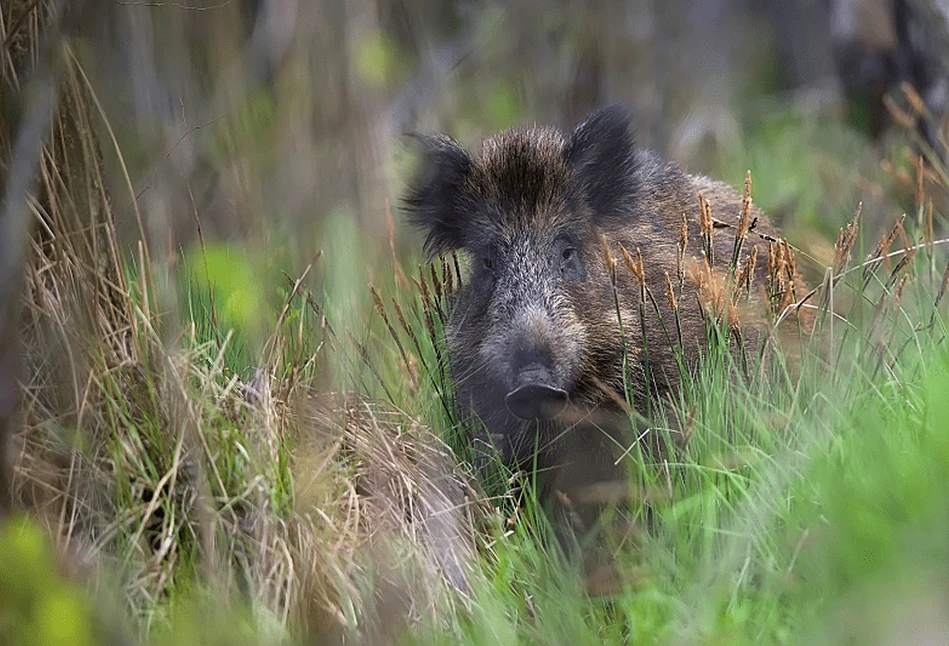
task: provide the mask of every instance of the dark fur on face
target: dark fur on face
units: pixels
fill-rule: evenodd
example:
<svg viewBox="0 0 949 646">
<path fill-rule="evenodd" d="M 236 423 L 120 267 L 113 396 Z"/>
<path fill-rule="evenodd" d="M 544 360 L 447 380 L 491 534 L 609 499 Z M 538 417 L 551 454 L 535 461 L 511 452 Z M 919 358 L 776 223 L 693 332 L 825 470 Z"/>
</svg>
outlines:
<svg viewBox="0 0 949 646">
<path fill-rule="evenodd" d="M 487 434 L 479 437 L 500 449 L 505 460 L 514 467 L 537 450 L 557 463 L 579 459 L 574 448 L 614 445 L 586 426 L 566 425 L 556 416 L 568 402 L 583 410 L 611 408 L 610 389 L 622 397 L 624 387 L 622 337 L 601 241 L 604 235 L 614 256 L 620 257 L 620 246 L 642 253 L 646 282 L 657 296 L 664 294 L 665 274 L 676 276 L 679 233 L 683 215 L 689 220 L 689 253 L 699 253 L 698 192 L 705 194 L 718 218 L 733 222 L 741 209 L 741 197 L 729 186 L 684 173 L 681 168 L 635 148 L 627 114 L 616 106 L 592 112 L 568 137 L 549 127 L 509 129 L 485 141 L 480 155 L 474 157 L 447 136 L 422 137 L 423 169 L 405 204 L 413 222 L 427 232 L 425 247 L 431 255 L 461 249 L 470 259 L 471 275 L 457 299 L 447 337 L 454 386 L 460 407 L 467 419 L 482 422 Z M 635 404 L 641 406 L 648 397 L 670 392 L 678 386 L 679 370 L 674 348 L 651 303 L 646 309 L 645 340 L 640 326 L 639 285 L 621 266 L 615 274 L 619 305 L 628 347 Z M 699 357 L 706 335 L 694 288 L 688 283 L 682 296 L 680 311 L 684 355 L 690 363 Z M 725 267 L 731 259 L 735 233 L 720 232 L 715 239 L 716 267 Z M 776 234 L 760 211 L 753 209 L 758 233 Z M 676 320 L 669 304 L 661 297 L 657 302 L 664 321 Z M 745 242 L 743 257 L 762 241 L 753 235 Z M 765 261 L 758 262 L 755 280 L 765 281 Z M 612 463 L 612 455 L 602 455 L 594 461 Z M 744 336 L 749 346 L 756 341 L 754 333 Z M 756 286 L 751 299 L 761 305 Z M 758 256 L 767 258 L 766 243 Z M 648 355 L 634 351 L 648 346 Z"/>
<path fill-rule="evenodd" d="M 448 340 L 457 394 L 463 408 L 484 421 L 493 440 L 510 460 L 529 450 L 532 420 L 518 418 L 506 396 L 530 381 L 573 396 L 590 360 L 604 360 L 589 354 L 588 326 L 581 315 L 592 274 L 601 273 L 596 251 L 598 227 L 611 220 L 619 220 L 634 207 L 636 196 L 635 154 L 626 115 L 614 107 L 593 114 L 566 140 L 560 132 L 550 128 L 512 129 L 485 141 L 480 157 L 473 159 L 458 144 L 445 137 L 423 138 L 426 165 L 420 183 L 406 201 L 416 223 L 427 230 L 426 249 L 432 254 L 463 248 L 471 258 L 472 276 L 455 309 Z M 546 417 L 538 408 L 536 417 Z"/>
<path fill-rule="evenodd" d="M 426 251 L 432 255 L 455 249 L 468 248 L 488 231 L 500 232 L 511 226 L 531 227 L 559 217 L 572 217 L 577 210 L 588 209 L 588 215 L 603 219 L 624 217 L 634 207 L 636 191 L 635 153 L 627 115 L 617 107 L 609 107 L 594 113 L 576 129 L 567 141 L 558 130 L 546 127 L 511 129 L 485 141 L 481 156 L 475 160 L 457 143 L 445 136 L 417 137 L 423 149 L 423 169 L 416 187 L 405 200 L 412 221 L 427 231 Z"/>
</svg>

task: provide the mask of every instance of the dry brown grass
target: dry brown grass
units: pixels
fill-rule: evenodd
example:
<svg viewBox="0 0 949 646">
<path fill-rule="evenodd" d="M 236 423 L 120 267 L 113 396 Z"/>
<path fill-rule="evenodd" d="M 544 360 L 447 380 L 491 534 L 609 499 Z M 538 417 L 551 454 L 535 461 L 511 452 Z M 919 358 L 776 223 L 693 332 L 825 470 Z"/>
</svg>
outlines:
<svg viewBox="0 0 949 646">
<path fill-rule="evenodd" d="M 210 592 L 213 600 L 249 603 L 258 618 L 269 617 L 285 630 L 334 639 L 395 637 L 401 622 L 420 618 L 470 590 L 468 564 L 474 553 L 479 501 L 449 449 L 409 413 L 354 397 L 313 396 L 312 365 L 336 360 L 322 344 L 310 354 L 299 351 L 298 328 L 285 324 L 285 307 L 255 376 L 246 382 L 226 369 L 223 360 L 230 336 L 220 343 L 201 339 L 194 324 L 171 313 L 170 266 L 151 261 L 144 242 L 131 254 L 120 246 L 114 223 L 116 201 L 135 203 L 135 195 L 108 195 L 98 132 L 109 130 L 79 62 L 65 40 L 56 62 L 62 66 L 61 99 L 41 156 L 36 187 L 27 201 L 35 232 L 29 252 L 20 329 L 25 366 L 12 480 L 15 503 L 41 522 L 78 577 L 123 601 L 134 632 L 146 636 L 158 611 L 187 581 Z M 20 29 L 4 36 L 3 82 L 16 87 L 19 77 L 10 75 L 38 40 L 52 3 L 5 3 L 2 27 Z M 286 305 L 318 304 L 300 279 Z M 434 300 L 423 289 L 430 324 Z M 9 160 L 10 138 L 2 141 Z"/>
<path fill-rule="evenodd" d="M 54 213 L 44 228 L 49 239 L 34 242 L 29 270 L 24 328 L 27 363 L 23 416 L 13 485 L 18 502 L 38 516 L 63 551 L 77 558 L 91 574 L 120 570 L 127 609 L 136 614 L 172 596 L 177 579 L 195 567 L 202 582 L 228 596 L 239 592 L 284 625 L 341 634 L 372 635 L 398 618 L 417 618 L 450 599 L 449 590 L 469 591 L 466 564 L 473 555 L 477 498 L 455 466 L 450 450 L 412 416 L 363 400 L 326 398 L 306 404 L 311 392 L 305 379 L 279 379 L 286 366 L 264 365 L 249 384 L 225 372 L 221 360 L 225 348 L 206 348 L 196 339 L 194 327 L 180 329 L 157 314 L 154 278 L 143 274 L 131 286 L 122 271 L 109 218 L 109 202 L 102 196 L 99 221 L 84 229 L 70 228 L 65 210 L 54 206 L 34 213 Z M 275 509 L 275 491 L 287 488 L 286 476 L 293 478 L 290 509 Z M 55 195 L 55 158 L 44 165 L 43 190 Z M 243 464 L 237 473 L 221 473 L 234 458 L 224 452 L 238 452 Z"/>
</svg>

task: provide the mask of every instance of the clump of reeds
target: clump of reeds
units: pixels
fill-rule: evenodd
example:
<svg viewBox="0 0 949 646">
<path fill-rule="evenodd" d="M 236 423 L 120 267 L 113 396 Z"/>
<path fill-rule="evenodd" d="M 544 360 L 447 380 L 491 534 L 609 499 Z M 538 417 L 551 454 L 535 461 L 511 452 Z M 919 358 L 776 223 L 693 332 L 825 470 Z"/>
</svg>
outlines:
<svg viewBox="0 0 949 646">
<path fill-rule="evenodd" d="M 751 171 L 746 173 L 740 209 L 734 225 L 713 217 L 710 203 L 699 193 L 699 227 L 703 244 L 702 257 L 688 266 L 686 272 L 696 290 L 701 312 L 707 324 L 716 327 L 725 325 L 740 346 L 742 322 L 739 308 L 743 300 L 752 295 L 754 272 L 757 265 L 757 246 L 742 259 L 742 252 L 748 235 L 753 232 L 757 223 L 751 219 Z M 714 265 L 714 232 L 716 228 L 735 230 L 732 253 L 727 266 L 723 271 Z M 685 239 L 687 232 L 685 228 L 679 238 Z M 679 246 L 684 248 L 684 243 L 680 242 Z"/>
<path fill-rule="evenodd" d="M 447 327 L 451 311 L 451 303 L 462 283 L 461 272 L 456 252 L 443 256 L 427 266 L 418 266 L 417 276 L 411 277 L 412 289 L 402 292 L 403 298 L 391 297 L 388 306 L 383 300 L 375 286 L 369 286 L 375 310 L 382 320 L 399 354 L 399 363 L 413 395 L 418 392 L 420 375 L 428 381 L 435 393 L 448 420 L 456 418 L 454 401 L 450 386 L 449 370 L 444 347 L 444 331 Z M 406 339 L 411 345 L 409 350 L 405 343 Z M 423 329 L 424 335 L 418 333 Z"/>
</svg>

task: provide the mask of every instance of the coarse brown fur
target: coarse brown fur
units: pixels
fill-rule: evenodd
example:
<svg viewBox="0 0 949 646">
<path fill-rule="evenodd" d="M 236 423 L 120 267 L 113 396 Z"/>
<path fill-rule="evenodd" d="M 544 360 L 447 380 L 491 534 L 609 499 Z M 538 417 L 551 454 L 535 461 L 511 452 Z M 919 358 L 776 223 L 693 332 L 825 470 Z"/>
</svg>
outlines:
<svg viewBox="0 0 949 646">
<path fill-rule="evenodd" d="M 569 137 L 550 127 L 509 129 L 485 141 L 480 156 L 473 157 L 448 137 L 421 138 L 425 154 L 421 177 L 406 201 L 412 219 L 427 231 L 426 249 L 432 254 L 461 249 L 470 259 L 471 275 L 456 301 L 447 338 L 457 402 L 466 420 L 483 430 L 476 439 L 498 451 L 510 467 L 534 464 L 550 471 L 549 486 L 578 497 L 590 481 L 617 478 L 616 455 L 630 441 L 598 422 L 596 413 L 622 412 L 624 393 L 629 391 L 634 408 L 645 413 L 651 400 L 674 393 L 680 384 L 680 358 L 687 369 L 695 366 L 707 344 L 707 321 L 718 319 L 735 333 L 737 355 L 755 356 L 770 331 L 774 309 L 787 308 L 792 296 L 773 293 L 778 286 L 799 299 L 805 294 L 804 284 L 786 259 L 776 271 L 773 257 L 787 250 L 764 214 L 754 206 L 746 210 L 746 231 L 735 263 L 736 227 L 743 209 L 743 196 L 724 183 L 685 173 L 679 166 L 634 146 L 626 113 L 612 106 L 592 113 Z M 524 419 L 513 414 L 505 399 L 522 384 L 538 379 L 553 392 L 567 392 L 571 406 L 554 418 Z M 700 194 L 709 203 L 715 223 L 706 217 L 704 230 L 713 233 L 711 267 L 704 252 Z M 752 255 L 758 255 L 750 282 L 733 288 Z M 797 311 L 789 308 L 788 324 L 798 325 Z M 646 292 L 638 276 L 640 257 Z M 675 304 L 666 293 L 671 284 Z"/>
</svg>

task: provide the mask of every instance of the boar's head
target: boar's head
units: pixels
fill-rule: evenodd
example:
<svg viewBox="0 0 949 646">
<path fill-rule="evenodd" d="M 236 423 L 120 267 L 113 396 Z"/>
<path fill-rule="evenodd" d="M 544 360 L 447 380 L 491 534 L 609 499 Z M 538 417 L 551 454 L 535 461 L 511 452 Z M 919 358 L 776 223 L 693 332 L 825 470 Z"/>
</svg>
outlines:
<svg viewBox="0 0 949 646">
<path fill-rule="evenodd" d="M 405 202 L 412 220 L 427 233 L 425 247 L 430 256 L 460 249 L 469 259 L 470 275 L 455 304 L 447 339 L 456 396 L 463 411 L 482 421 L 492 441 L 510 461 L 522 453 L 530 430 L 557 416 L 599 365 L 621 361 L 618 333 L 605 345 L 597 336 L 615 328 L 615 313 L 600 240 L 600 230 L 616 228 L 631 217 L 637 193 L 636 154 L 627 116 L 620 108 L 608 107 L 592 113 L 568 137 L 552 128 L 511 129 L 485 141 L 480 156 L 474 156 L 445 136 L 421 137 L 423 160 L 419 180 Z"/>
</svg>

